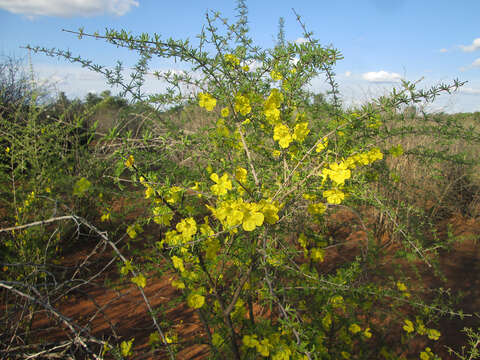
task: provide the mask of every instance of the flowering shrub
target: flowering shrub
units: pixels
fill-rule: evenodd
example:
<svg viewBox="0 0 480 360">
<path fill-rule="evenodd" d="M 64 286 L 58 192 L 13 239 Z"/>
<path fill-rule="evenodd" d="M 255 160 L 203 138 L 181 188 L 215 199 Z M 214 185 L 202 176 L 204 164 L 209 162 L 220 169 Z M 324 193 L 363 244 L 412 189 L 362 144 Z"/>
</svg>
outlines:
<svg viewBox="0 0 480 360">
<path fill-rule="evenodd" d="M 402 145 L 387 147 L 384 140 L 389 130 L 382 121 L 382 114 L 396 109 L 403 103 L 429 99 L 435 94 L 456 88 L 459 84 L 434 88 L 427 92 L 417 91 L 407 83 L 409 98 L 405 101 L 405 91 L 380 100 L 377 107 L 367 106 L 356 113 L 342 110 L 332 68 L 342 56 L 335 48 L 323 46 L 307 31 L 299 16 L 298 21 L 304 31 L 305 43 L 281 42 L 271 49 L 261 51 L 248 36 L 245 4 L 240 0 L 238 21 L 231 25 L 217 13 L 207 14 L 207 32 L 202 32 L 195 48 L 186 41 L 170 39 L 163 41 L 158 35 L 133 37 L 125 32 L 107 31 L 104 36 L 79 32 L 79 36 L 93 36 L 139 52 L 138 89 L 124 85 L 124 89 L 139 100 L 165 105 L 190 103 L 217 117 L 204 134 L 192 134 L 192 155 L 200 175 L 196 178 L 158 177 L 142 168 L 135 155 L 125 150 L 119 170 L 128 169 L 133 182 L 144 189 L 144 196 L 150 205 L 148 217 L 127 225 L 126 232 L 133 240 L 143 232 L 142 225 L 152 221 L 158 225 L 159 238 L 149 248 L 159 259 L 164 258 L 174 273 L 171 282 L 187 305 L 198 313 L 204 327 L 204 340 L 210 347 L 212 357 L 242 359 L 369 359 L 381 354 L 390 359 L 402 353 L 401 347 L 384 348 L 386 329 L 397 329 L 397 343 L 406 343 L 414 334 L 430 344 L 441 337 L 441 332 L 425 324 L 434 320 L 435 316 L 419 312 L 415 322 L 398 313 L 391 319 L 379 323 L 380 310 L 408 304 L 433 311 L 438 309 L 425 303 L 403 280 L 374 282 L 372 273 L 381 255 L 381 247 L 375 245 L 360 215 L 359 223 L 367 233 L 356 258 L 335 266 L 335 271 L 326 271 L 322 264 L 329 261 L 328 245 L 322 232 L 327 219 L 342 206 L 356 212 L 364 205 L 383 207 L 376 186 L 382 174 L 388 173 L 388 158 L 403 156 Z M 152 56 L 180 58 L 192 65 L 198 74 L 155 73 L 173 87 L 160 97 L 141 94 L 142 76 L 147 72 L 147 62 Z M 312 79 L 324 74 L 331 85 L 332 104 L 328 117 L 315 117 L 307 87 Z M 421 245 L 413 242 L 397 218 L 392 220 L 403 235 L 401 246 L 430 266 L 429 260 Z M 142 290 L 148 283 L 145 273 L 125 258 L 119 271 Z M 150 336 L 171 351 L 169 337 L 157 326 L 160 336 Z M 416 355 L 423 359 L 436 358 L 429 346 Z M 132 341 L 121 344 L 121 354 L 130 357 Z M 68 53 L 55 50 L 46 53 L 73 59 Z M 224 34 L 217 30 L 217 22 L 226 26 Z M 105 73 L 109 81 L 116 82 L 111 73 Z M 102 69 L 85 62 L 87 68 Z M 192 85 L 196 91 L 182 91 Z M 84 181 L 78 184 L 83 190 Z"/>
</svg>

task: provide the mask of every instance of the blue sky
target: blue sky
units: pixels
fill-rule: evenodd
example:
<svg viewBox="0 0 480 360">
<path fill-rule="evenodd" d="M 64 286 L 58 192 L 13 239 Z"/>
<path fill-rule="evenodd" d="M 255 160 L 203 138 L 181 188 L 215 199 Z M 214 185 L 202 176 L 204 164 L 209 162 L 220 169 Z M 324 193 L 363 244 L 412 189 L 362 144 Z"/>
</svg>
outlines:
<svg viewBox="0 0 480 360">
<path fill-rule="evenodd" d="M 456 78 L 468 82 L 458 94 L 440 97 L 429 109 L 433 111 L 480 111 L 480 0 L 462 0 L 455 2 L 448 0 L 339 0 L 335 1 L 301 0 L 294 1 L 280 0 L 247 0 L 250 34 L 259 46 L 271 47 L 275 41 L 280 16 L 285 19 L 286 40 L 295 41 L 303 36 L 292 10 L 292 5 L 316 37 L 325 45 L 331 44 L 342 52 L 345 58 L 337 63 L 336 74 L 346 104 L 361 104 L 369 99 L 386 93 L 403 78 L 412 81 L 423 79 L 419 86 L 427 88 L 440 82 L 451 82 Z M 60 31 L 64 29 L 76 30 L 83 26 L 86 32 L 103 31 L 106 27 L 127 30 L 135 34 L 144 32 L 161 34 L 163 38 L 173 37 L 179 39 L 190 38 L 193 42 L 205 21 L 205 11 L 215 9 L 234 22 L 236 1 L 214 0 L 195 1 L 129 0 L 0 0 L 0 55 L 24 57 L 28 54 L 20 47 L 30 44 L 71 50 L 73 54 L 80 54 L 102 65 L 114 66 L 118 58 L 131 65 L 135 60 L 129 52 L 111 46 L 104 42 L 90 39 L 79 40 L 73 35 Z M 32 55 L 32 63 L 40 79 L 47 79 L 71 97 L 84 97 L 88 91 L 100 92 L 107 88 L 102 78 L 76 65 L 38 55 Z M 179 68 L 178 64 L 163 61 L 152 64 L 160 69 Z M 327 88 L 322 77 L 311 84 L 315 90 L 322 91 Z M 152 92 L 163 86 L 150 80 L 147 86 Z"/>
</svg>

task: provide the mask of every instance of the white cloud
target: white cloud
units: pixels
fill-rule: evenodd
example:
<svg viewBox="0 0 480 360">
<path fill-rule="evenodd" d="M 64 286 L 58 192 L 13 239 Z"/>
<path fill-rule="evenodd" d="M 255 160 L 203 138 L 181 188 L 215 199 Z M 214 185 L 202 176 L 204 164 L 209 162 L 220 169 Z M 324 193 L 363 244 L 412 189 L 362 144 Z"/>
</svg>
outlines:
<svg viewBox="0 0 480 360">
<path fill-rule="evenodd" d="M 352 73 L 351 71 L 347 71 L 343 74 L 347 77 L 349 77 L 353 74 Z"/>
<path fill-rule="evenodd" d="M 251 69 L 249 70 L 254 71 L 262 67 L 263 65 L 263 63 L 261 61 L 257 60 L 249 60 L 251 61 L 247 61 L 244 65 L 242 62 L 242 66 L 246 65 Z"/>
<path fill-rule="evenodd" d="M 300 37 L 296 39 L 295 42 L 295 43 L 300 44 L 308 42 L 308 40 L 302 37 Z"/>
<path fill-rule="evenodd" d="M 108 88 L 105 80 L 102 75 L 93 72 L 85 68 L 79 66 L 69 65 L 60 65 L 38 64 L 34 66 L 34 71 L 37 75 L 38 82 L 42 84 L 48 84 L 52 86 L 58 91 L 63 91 L 70 97 L 78 97 L 83 98 L 89 91 L 99 93 Z"/>
<path fill-rule="evenodd" d="M 365 80 L 370 81 L 368 82 L 386 83 L 396 82 L 400 80 L 401 76 L 397 73 L 391 73 L 381 70 L 382 71 L 374 72 L 368 72 L 363 74 L 362 77 Z"/>
<path fill-rule="evenodd" d="M 122 89 L 116 86 L 110 87 L 103 76 L 86 68 L 72 64 L 34 64 L 34 72 L 36 76 L 37 83 L 49 86 L 53 93 L 64 91 L 69 98 L 78 98 L 82 99 L 90 92 L 99 94 L 103 91 L 109 89 L 115 94 L 119 93 Z M 155 94 L 164 92 L 168 85 L 165 81 L 156 77 L 151 72 L 145 75 L 145 82 L 143 87 L 143 91 L 148 94 Z M 185 74 L 184 70 L 172 67 L 168 69 L 156 69 L 161 75 L 169 72 L 180 75 Z M 191 87 L 185 86 L 182 90 L 184 94 L 194 92 L 199 89 Z M 201 79 L 201 74 L 198 72 L 189 72 L 193 79 Z M 126 68 L 123 73 L 124 78 L 128 79 L 132 68 Z"/>
<path fill-rule="evenodd" d="M 474 39 L 471 45 L 460 45 L 460 47 L 463 51 L 468 52 L 472 52 L 480 49 L 480 38 L 475 38 L 477 39 Z"/>
<path fill-rule="evenodd" d="M 121 16 L 130 11 L 131 7 L 139 7 L 139 2 L 135 0 L 19 0 L 0 0 L 0 8 L 16 14 L 22 14 L 32 18 L 36 16 L 54 16 L 67 18 L 76 16 L 87 17 L 102 15 L 106 13 Z"/>
<path fill-rule="evenodd" d="M 445 48 L 443 48 L 439 50 L 441 53 L 445 53 L 449 51 Z"/>
<path fill-rule="evenodd" d="M 480 58 L 477 58 L 472 64 L 472 66 L 476 67 L 480 67 Z"/>
<path fill-rule="evenodd" d="M 470 88 L 472 87 L 468 87 L 466 88 L 460 88 L 459 91 L 460 93 L 470 95 L 480 95 L 480 89 Z"/>
</svg>

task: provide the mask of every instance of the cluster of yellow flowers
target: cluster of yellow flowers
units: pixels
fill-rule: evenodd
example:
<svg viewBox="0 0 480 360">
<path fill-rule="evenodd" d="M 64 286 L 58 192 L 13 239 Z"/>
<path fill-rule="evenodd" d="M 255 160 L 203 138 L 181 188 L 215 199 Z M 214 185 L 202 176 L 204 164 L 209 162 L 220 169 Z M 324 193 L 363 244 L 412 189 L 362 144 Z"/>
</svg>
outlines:
<svg viewBox="0 0 480 360">
<path fill-rule="evenodd" d="M 279 220 L 278 211 L 280 210 L 280 206 L 262 199 L 259 203 L 249 203 L 240 198 L 241 199 L 226 200 L 219 203 L 216 208 L 206 205 L 207 207 L 212 213 L 221 223 L 224 228 L 229 230 L 237 226 L 242 225 L 243 230 L 248 231 L 253 231 L 258 227 L 263 225 L 264 221 L 270 224 L 273 224 Z"/>
<path fill-rule="evenodd" d="M 215 173 L 210 174 L 210 178 L 215 184 L 210 187 L 211 190 L 214 195 L 221 196 L 225 195 L 229 192 L 227 191 L 232 189 L 232 185 L 231 181 L 230 181 L 227 173 L 224 173 L 221 178 Z"/>
<path fill-rule="evenodd" d="M 240 62 L 240 60 L 235 55 L 231 54 L 225 54 L 224 56 L 225 62 L 229 65 L 233 67 L 239 66 Z"/>
<path fill-rule="evenodd" d="M 293 139 L 292 135 L 288 126 L 283 124 L 276 124 L 274 128 L 274 132 L 273 139 L 277 141 L 278 141 L 279 144 L 281 148 L 288 148 Z"/>
<path fill-rule="evenodd" d="M 401 291 L 403 295 L 407 298 L 409 298 L 411 295 L 409 291 L 408 290 L 407 286 L 402 282 L 398 281 L 396 284 L 397 287 L 399 291 Z"/>
<path fill-rule="evenodd" d="M 250 100 L 247 96 L 240 94 L 238 94 L 235 98 L 235 105 L 234 107 L 236 112 L 238 112 L 242 115 L 245 116 L 251 112 Z"/>
<path fill-rule="evenodd" d="M 335 188 L 323 191 L 323 196 L 326 198 L 328 203 L 335 204 L 339 204 L 344 200 L 345 195 L 341 189 L 347 179 L 351 178 L 351 169 L 355 169 L 357 165 L 367 165 L 375 161 L 383 158 L 383 155 L 379 148 L 373 148 L 367 152 L 356 154 L 338 163 L 332 163 L 330 164 L 322 170 L 321 175 L 323 178 L 322 184 L 329 178 L 335 186 Z M 328 143 L 328 139 L 324 139 L 319 145 Z M 318 151 L 318 144 L 317 149 Z"/>
<path fill-rule="evenodd" d="M 271 78 L 275 81 L 279 81 L 283 79 L 283 78 L 282 74 L 278 71 L 276 70 L 272 70 L 270 74 Z"/>
<path fill-rule="evenodd" d="M 329 168 L 324 168 L 322 171 L 322 175 L 325 181 L 327 177 L 331 179 L 334 184 L 339 185 L 344 185 L 345 181 L 351 177 L 351 172 L 348 168 L 347 162 L 341 162 L 339 163 L 333 163 L 329 165 Z"/>
<path fill-rule="evenodd" d="M 347 167 L 352 169 L 356 167 L 358 165 L 368 165 L 376 161 L 376 160 L 380 160 L 383 159 L 383 154 L 378 147 L 374 147 L 367 152 L 361 153 L 356 154 L 351 156 L 345 160 Z"/>
<path fill-rule="evenodd" d="M 126 231 L 130 238 L 133 239 L 137 237 L 138 233 L 142 233 L 143 231 L 142 227 L 137 223 L 136 223 L 129 226 L 128 226 Z"/>
<path fill-rule="evenodd" d="M 133 155 L 130 155 L 125 162 L 125 166 L 128 168 L 131 168 L 132 167 L 134 163 L 134 159 Z"/>
<path fill-rule="evenodd" d="M 206 93 L 201 93 L 197 96 L 199 96 L 199 106 L 204 108 L 208 111 L 212 111 L 216 105 L 216 99 L 211 96 L 210 94 Z"/>
<path fill-rule="evenodd" d="M 284 99 L 283 94 L 277 89 L 273 89 L 264 104 L 264 113 L 268 122 L 273 125 L 279 121 L 280 117 L 280 111 L 279 109 Z"/>
<path fill-rule="evenodd" d="M 426 347 L 425 350 L 420 353 L 420 359 L 423 360 L 433 360 L 438 359 L 432 351 L 430 347 Z"/>
<path fill-rule="evenodd" d="M 280 337 L 280 334 L 272 334 L 270 337 L 259 340 L 257 334 L 251 335 L 244 335 L 242 341 L 243 345 L 247 348 L 255 348 L 258 353 L 263 357 L 268 357 L 270 356 L 272 360 L 290 360 L 292 355 L 291 349 L 284 343 Z M 299 357 L 302 359 L 307 357 Z"/>
<path fill-rule="evenodd" d="M 420 335 L 427 335 L 428 338 L 432 340 L 437 340 L 440 338 L 441 334 L 438 330 L 430 328 L 427 328 L 423 323 L 423 321 L 418 318 L 416 320 L 416 324 L 414 325 L 412 321 L 408 319 L 404 320 L 404 323 L 403 330 L 407 332 L 407 333 L 411 333 L 415 331 Z"/>
<path fill-rule="evenodd" d="M 296 124 L 294 129 L 293 140 L 297 141 L 298 143 L 302 143 L 310 131 L 308 128 L 308 120 L 304 122 L 298 123 Z"/>
<path fill-rule="evenodd" d="M 317 146 L 316 147 L 316 152 L 318 153 L 322 151 L 326 148 L 327 148 L 328 144 L 328 139 L 329 138 L 325 137 L 321 140 L 323 141 L 318 142 Z"/>
</svg>

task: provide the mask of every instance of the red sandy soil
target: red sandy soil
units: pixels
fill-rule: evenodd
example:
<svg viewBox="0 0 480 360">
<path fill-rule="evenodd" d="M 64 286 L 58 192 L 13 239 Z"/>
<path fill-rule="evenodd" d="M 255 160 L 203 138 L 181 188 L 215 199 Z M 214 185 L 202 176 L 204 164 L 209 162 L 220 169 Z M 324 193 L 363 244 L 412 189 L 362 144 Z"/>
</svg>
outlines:
<svg viewBox="0 0 480 360">
<path fill-rule="evenodd" d="M 154 327 L 140 292 L 132 283 L 115 287 L 105 287 L 104 282 L 106 275 L 111 279 L 118 279 L 118 268 L 112 265 L 108 271 L 75 296 L 56 304 L 58 310 L 81 325 L 88 323 L 94 337 L 116 343 L 134 338 L 134 359 L 166 359 L 165 351 L 160 349 L 153 350 L 148 343 L 150 333 L 154 332 Z M 478 312 L 480 308 L 480 254 L 478 240 L 480 233 L 480 219 L 467 219 L 459 214 L 448 220 L 456 236 L 463 236 L 466 240 L 456 242 L 452 250 L 441 254 L 440 262 L 447 279 L 447 283 L 441 283 L 437 277 L 431 275 L 422 286 L 435 287 L 441 286 L 451 288 L 453 293 L 464 292 L 466 295 L 458 306 L 466 313 Z M 170 321 L 171 326 L 178 335 L 180 351 L 176 354 L 178 359 L 202 359 L 208 356 L 208 346 L 197 342 L 205 337 L 200 321 L 194 312 L 183 303 L 171 305 L 166 304 L 171 300 L 179 297 L 179 293 L 170 284 L 170 274 L 159 278 L 149 277 L 145 292 L 154 309 L 158 309 L 162 306 L 168 310 L 158 314 L 158 319 Z M 329 248 L 323 268 L 326 272 L 333 269 L 335 265 L 358 253 L 358 244 L 364 241 L 365 233 L 357 227 L 344 225 L 356 223 L 351 214 L 339 213 L 330 223 L 332 233 L 339 242 L 345 242 L 345 245 Z M 467 341 L 460 331 L 464 326 L 479 326 L 478 319 L 468 318 L 463 320 L 446 318 L 441 321 L 442 338 L 434 348 L 444 359 L 449 358 L 443 344 L 458 349 Z M 35 329 L 39 331 L 37 337 L 51 341 L 65 339 L 68 332 L 64 327 L 55 324 L 45 316 L 39 316 L 34 325 Z M 91 249 L 91 245 L 85 244 L 85 248 L 65 256 L 64 264 L 72 264 L 79 263 Z M 113 333 L 118 334 L 115 340 Z M 103 256 L 111 256 L 105 252 Z"/>
</svg>

